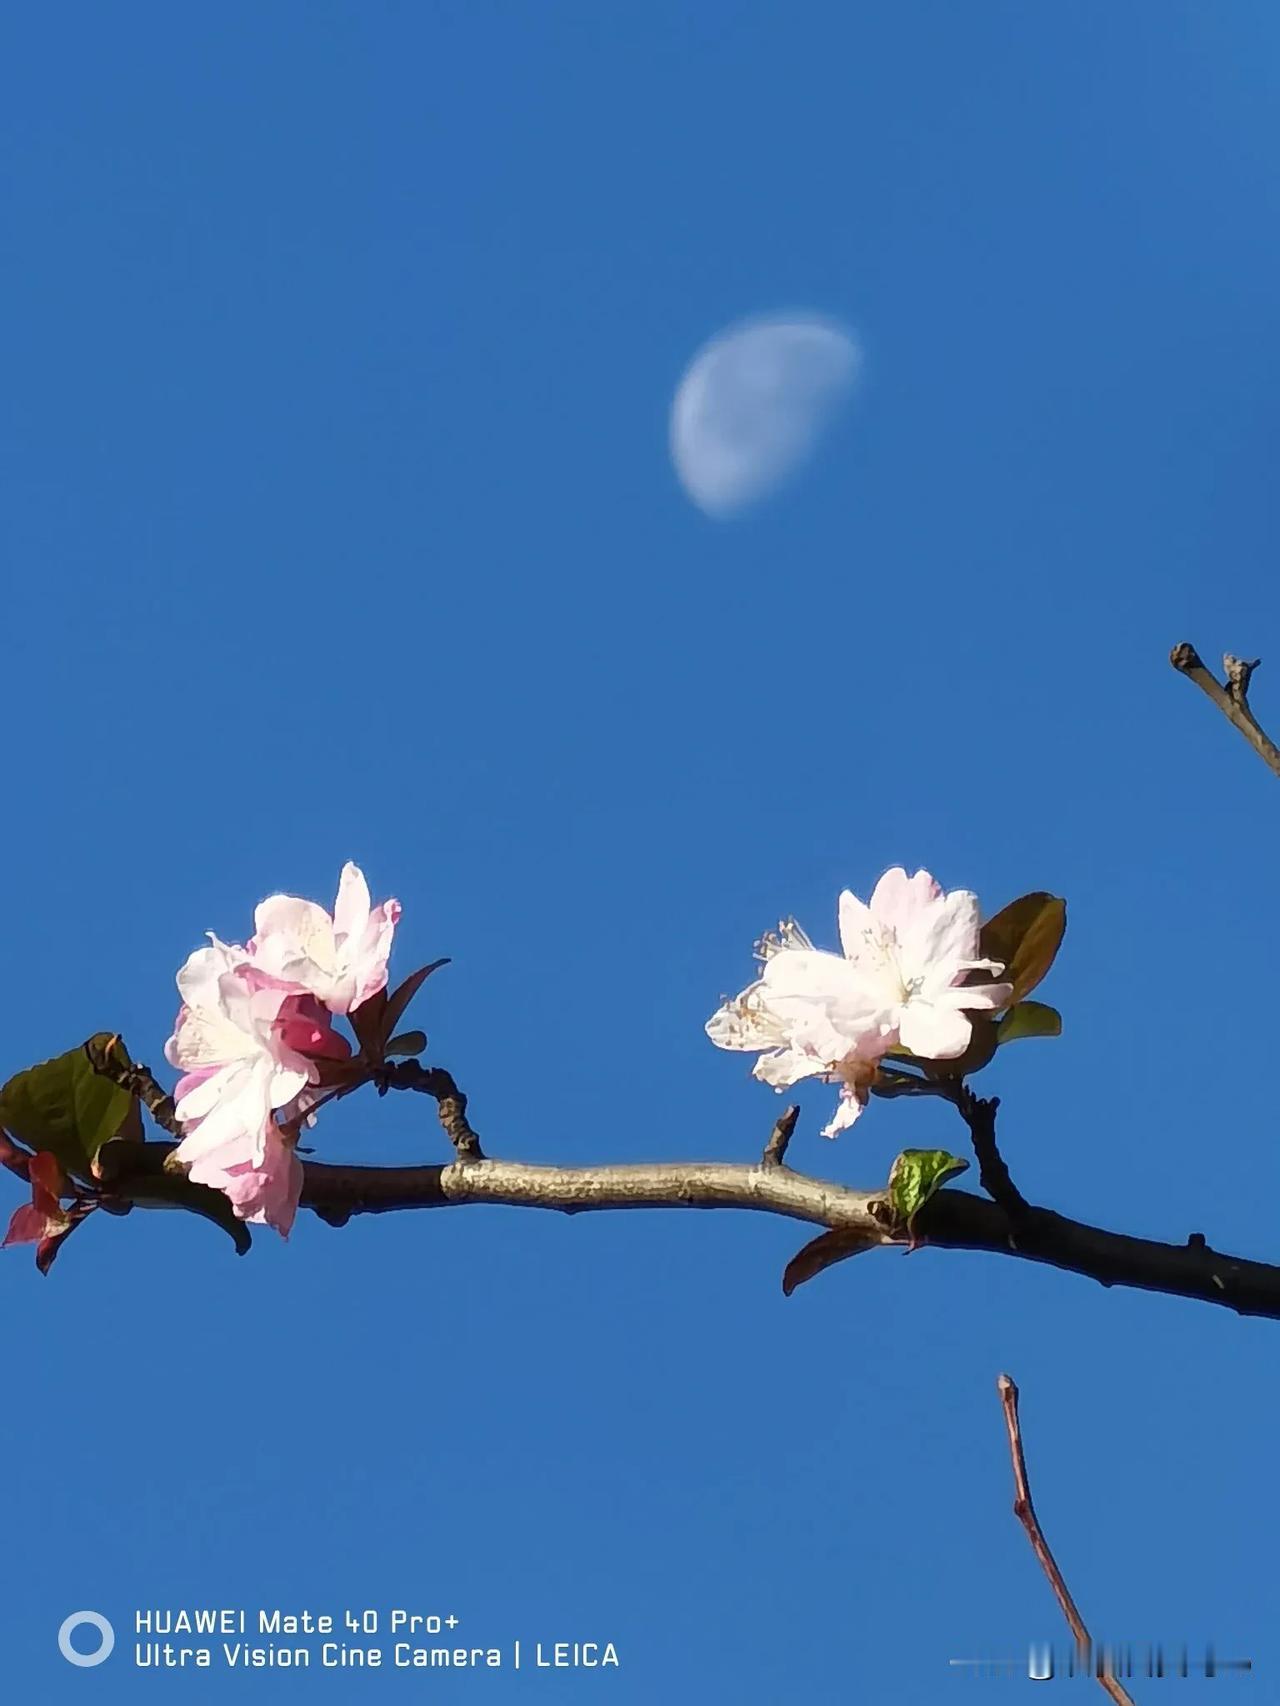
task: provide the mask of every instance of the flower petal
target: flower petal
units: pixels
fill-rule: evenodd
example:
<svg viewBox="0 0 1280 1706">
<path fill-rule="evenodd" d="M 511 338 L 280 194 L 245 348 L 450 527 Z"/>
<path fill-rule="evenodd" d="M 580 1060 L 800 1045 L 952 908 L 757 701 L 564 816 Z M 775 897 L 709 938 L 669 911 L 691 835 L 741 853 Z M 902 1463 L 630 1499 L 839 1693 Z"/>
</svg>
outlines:
<svg viewBox="0 0 1280 1706">
<path fill-rule="evenodd" d="M 933 993 L 930 998 L 932 1003 L 940 1007 L 952 1007 L 964 1010 L 983 1011 L 995 1011 L 1007 1006 L 1013 997 L 1014 991 L 1012 984 L 989 984 L 957 985 Z"/>
<path fill-rule="evenodd" d="M 293 1224 L 303 1182 L 303 1169 L 294 1149 L 282 1136 L 276 1126 L 270 1124 L 261 1135 L 260 1154 L 256 1161 L 234 1163 L 224 1168 L 206 1166 L 197 1181 L 221 1190 L 229 1199 L 238 1218 L 252 1223 L 273 1225 L 286 1239 Z M 195 1178 L 197 1169 L 192 1169 L 191 1177 Z"/>
<path fill-rule="evenodd" d="M 262 903 L 256 912 L 256 933 L 252 943 L 255 965 L 311 993 L 333 1012 L 344 1015 L 386 986 L 389 951 L 401 910 L 398 901 L 390 900 L 371 910 L 368 886 L 359 867 L 350 861 L 342 870 L 333 918 L 316 903 L 280 894 Z"/>
<path fill-rule="evenodd" d="M 769 1000 L 779 997 L 799 997 L 813 1001 L 847 1003 L 868 1007 L 874 1005 L 857 967 L 839 955 L 820 950 L 782 950 L 772 955 L 763 967 L 760 981 Z"/>
<path fill-rule="evenodd" d="M 350 957 L 353 991 L 347 1011 L 354 1009 L 386 986 L 388 978 L 388 964 L 394 931 L 403 910 L 398 900 L 390 899 L 372 910 L 354 953 Z"/>
<path fill-rule="evenodd" d="M 892 936 L 886 925 L 869 907 L 850 891 L 846 890 L 839 895 L 838 917 L 842 951 L 847 960 L 874 975 L 882 975 L 891 965 Z"/>
<path fill-rule="evenodd" d="M 978 954 L 979 912 L 977 896 L 970 891 L 956 890 L 934 901 L 915 916 L 907 932 L 899 937 L 900 959 L 904 979 L 908 984 L 918 979 L 932 988 L 952 983 L 966 964 L 975 960 Z"/>
<path fill-rule="evenodd" d="M 193 951 L 177 975 L 177 985 L 184 1004 L 191 1007 L 210 1007 L 219 1005 L 218 982 L 222 976 L 245 962 L 248 956 L 245 949 L 224 943 L 210 933 L 210 945 Z"/>
<path fill-rule="evenodd" d="M 752 1076 L 775 1089 L 780 1090 L 791 1086 L 807 1077 L 824 1075 L 828 1069 L 828 1062 L 796 1048 L 781 1047 L 761 1054 L 752 1069 Z"/>
<path fill-rule="evenodd" d="M 900 1029 L 901 1043 L 910 1053 L 924 1059 L 936 1060 L 954 1058 L 962 1054 L 970 1041 L 973 1030 L 969 1021 L 959 1010 L 933 1005 L 929 1002 L 917 999 L 908 1003 L 902 1010 Z"/>
<path fill-rule="evenodd" d="M 706 1034 L 716 1046 L 726 1050 L 753 1051 L 772 1047 L 781 1042 L 785 1033 L 784 1028 L 770 1010 L 762 996 L 762 985 L 758 982 L 751 985 L 738 996 L 723 1003 L 707 1021 L 705 1027 Z"/>
<path fill-rule="evenodd" d="M 892 867 L 880 879 L 871 897 L 869 909 L 879 922 L 893 931 L 900 943 L 911 933 L 932 906 L 942 895 L 942 889 L 929 872 L 922 869 L 909 878 L 904 867 Z"/>
<path fill-rule="evenodd" d="M 866 1104 L 866 1093 L 860 1093 L 851 1087 L 846 1086 L 842 1088 L 836 1111 L 828 1125 L 822 1128 L 821 1134 L 825 1137 L 834 1138 L 847 1129 L 859 1118 Z"/>
<path fill-rule="evenodd" d="M 357 940 L 362 937 L 370 920 L 371 897 L 367 882 L 361 869 L 354 862 L 348 861 L 342 869 L 333 915 L 333 931 L 340 939 Z"/>
<path fill-rule="evenodd" d="M 337 955 L 332 922 L 324 908 L 312 901 L 281 894 L 265 899 L 255 910 L 255 934 L 252 942 L 254 963 L 270 973 L 310 986 L 320 977 L 332 977 L 336 969 Z"/>
</svg>

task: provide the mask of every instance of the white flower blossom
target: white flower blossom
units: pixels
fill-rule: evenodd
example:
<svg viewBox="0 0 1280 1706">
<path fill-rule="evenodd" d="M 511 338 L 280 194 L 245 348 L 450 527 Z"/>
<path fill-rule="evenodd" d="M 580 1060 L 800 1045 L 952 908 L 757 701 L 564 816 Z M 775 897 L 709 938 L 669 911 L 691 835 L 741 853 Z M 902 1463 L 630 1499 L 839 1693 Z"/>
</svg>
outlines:
<svg viewBox="0 0 1280 1706">
<path fill-rule="evenodd" d="M 923 870 L 910 877 L 898 866 L 881 877 L 868 906 L 847 890 L 839 898 L 840 954 L 817 950 L 793 920 L 763 938 L 756 950 L 763 963 L 759 979 L 717 1011 L 705 1028 L 718 1047 L 758 1052 L 753 1075 L 781 1090 L 810 1075 L 841 1083 L 841 1103 L 824 1134 L 832 1136 L 855 1121 L 864 1105 L 880 1059 L 898 1045 L 919 1058 L 938 1060 L 960 1056 L 973 1035 L 969 1011 L 1001 1009 L 1013 996 L 1009 984 L 963 982 L 971 971 L 1001 972 L 1003 966 L 980 956 L 977 896 L 963 889 L 948 894 Z"/>
</svg>

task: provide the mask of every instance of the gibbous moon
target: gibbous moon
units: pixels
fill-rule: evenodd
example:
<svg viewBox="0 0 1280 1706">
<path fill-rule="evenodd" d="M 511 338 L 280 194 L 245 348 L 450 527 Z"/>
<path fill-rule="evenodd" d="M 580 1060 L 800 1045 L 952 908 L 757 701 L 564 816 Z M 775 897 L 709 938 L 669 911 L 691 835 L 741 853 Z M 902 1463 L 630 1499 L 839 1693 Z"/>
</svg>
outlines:
<svg viewBox="0 0 1280 1706">
<path fill-rule="evenodd" d="M 679 382 L 670 411 L 670 449 L 675 470 L 689 498 L 709 515 L 725 518 L 777 489 L 804 464 L 853 386 L 862 356 L 852 334 L 835 322 L 812 315 L 786 315 L 744 321 L 716 335 L 698 351 Z"/>
</svg>

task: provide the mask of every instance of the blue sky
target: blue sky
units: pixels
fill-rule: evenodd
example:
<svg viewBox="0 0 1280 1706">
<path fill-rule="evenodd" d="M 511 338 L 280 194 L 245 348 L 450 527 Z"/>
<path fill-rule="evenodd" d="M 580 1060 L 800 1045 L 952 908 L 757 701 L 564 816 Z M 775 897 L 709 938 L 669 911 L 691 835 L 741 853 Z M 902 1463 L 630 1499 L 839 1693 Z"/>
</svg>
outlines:
<svg viewBox="0 0 1280 1706">
<path fill-rule="evenodd" d="M 1174 641 L 1265 656 L 1254 704 L 1280 724 L 1276 484 L 1280 23 L 1268 4 L 636 4 L 240 5 L 63 5 L 11 10 L 0 43 L 4 282 L 2 541 L 7 572 L 6 1073 L 108 1027 L 155 1065 L 176 1004 L 172 974 L 206 929 L 243 936 L 256 900 L 277 888 L 327 899 L 348 856 L 405 905 L 397 967 L 451 954 L 420 1010 L 492 1153 L 547 1162 L 755 1155 L 779 1104 L 700 1032 L 715 1001 L 747 979 L 752 938 L 786 912 L 831 944 L 837 891 L 919 863 L 995 906 L 1032 887 L 1069 897 L 1068 943 L 1044 993 L 1066 1014 L 1062 1041 L 1019 1045 L 993 1069 L 1007 1156 L 1026 1194 L 1104 1224 L 1280 1260 L 1274 1103 L 1264 1071 L 1275 1023 L 1274 780 L 1165 659 Z M 804 1229 L 750 1216 L 550 1217 L 479 1208 L 261 1236 L 244 1261 L 205 1224 L 162 1214 L 89 1225 L 42 1281 L 24 1253 L 5 1253 L 9 1572 L 0 1629 L 11 1684 L 52 1701 L 416 1698 L 414 1673 L 173 1674 L 64 1666 L 53 1637 L 68 1610 L 187 1604 L 453 1611 L 476 1641 L 614 1639 L 620 1673 L 430 1678 L 436 1698 L 936 1702 L 952 1655 L 1014 1651 L 1062 1630 L 1013 1517 L 995 1375 L 1019 1379 L 1040 1512 L 1088 1619 L 1112 1639 L 1211 1639 L 1274 1672 L 1276 1326 L 978 1255 L 877 1253 L 783 1300 L 778 1280 Z M 666 411 L 681 369 L 706 336 L 741 316 L 801 306 L 852 325 L 865 355 L 858 396 L 801 479 L 750 515 L 715 523 L 688 504 L 667 462 Z M 831 1092 L 807 1091 L 794 1164 L 870 1186 L 904 1145 L 957 1142 L 946 1108 L 882 1103 L 834 1147 L 817 1137 Z M 416 1098 L 349 1102 L 317 1134 L 326 1158 L 440 1159 L 441 1139 Z"/>
</svg>

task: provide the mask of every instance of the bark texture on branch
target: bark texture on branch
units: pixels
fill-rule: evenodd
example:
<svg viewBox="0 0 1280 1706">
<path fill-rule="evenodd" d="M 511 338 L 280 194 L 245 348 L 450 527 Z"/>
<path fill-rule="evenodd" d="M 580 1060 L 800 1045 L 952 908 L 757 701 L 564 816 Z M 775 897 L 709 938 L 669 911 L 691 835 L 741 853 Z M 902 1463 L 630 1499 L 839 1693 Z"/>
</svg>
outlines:
<svg viewBox="0 0 1280 1706">
<path fill-rule="evenodd" d="M 906 1240 L 885 1224 L 885 1190 L 859 1190 L 796 1172 L 784 1165 L 685 1162 L 587 1167 L 559 1167 L 488 1159 L 404 1168 L 346 1166 L 307 1161 L 301 1202 L 331 1224 L 341 1225 L 356 1214 L 489 1203 L 573 1213 L 613 1209 L 735 1209 L 776 1214 L 818 1226 L 856 1232 L 877 1243 L 902 1245 Z M 1280 1267 L 1218 1253 L 1197 1234 L 1181 1245 L 1130 1237 L 1031 1206 L 1014 1221 L 1002 1206 L 969 1193 L 947 1188 L 923 1206 L 915 1220 L 915 1235 L 940 1248 L 984 1252 L 1051 1265 L 1098 1281 L 1196 1299 L 1247 1314 L 1280 1320 Z"/>
<path fill-rule="evenodd" d="M 1223 657 L 1225 682 L 1219 682 L 1190 643 L 1182 642 L 1171 649 L 1170 660 L 1173 667 L 1197 685 L 1250 744 L 1275 775 L 1280 776 L 1280 752 L 1261 726 L 1249 706 L 1248 693 L 1253 673 L 1259 666 L 1260 660 L 1247 661 L 1228 654 Z"/>
</svg>

